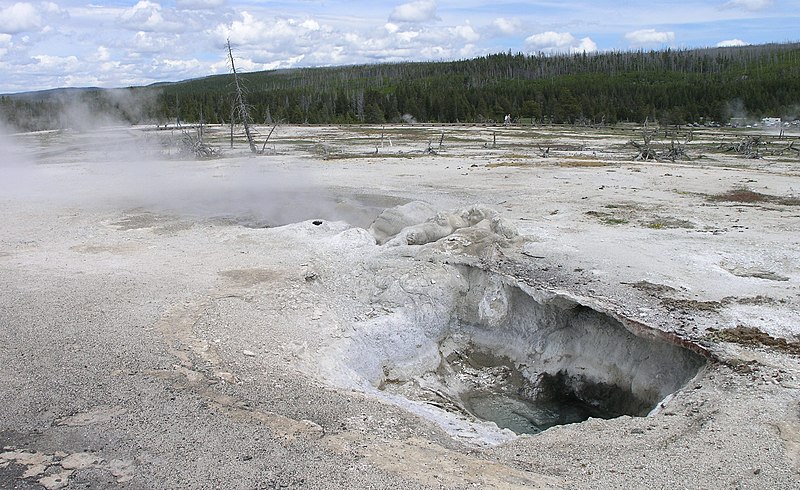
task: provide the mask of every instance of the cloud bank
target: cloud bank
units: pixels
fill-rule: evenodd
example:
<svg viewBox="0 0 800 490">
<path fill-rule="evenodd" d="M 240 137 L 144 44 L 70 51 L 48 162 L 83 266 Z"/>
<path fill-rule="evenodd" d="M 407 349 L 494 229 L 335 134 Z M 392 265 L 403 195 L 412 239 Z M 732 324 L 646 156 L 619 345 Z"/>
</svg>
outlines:
<svg viewBox="0 0 800 490">
<path fill-rule="evenodd" d="M 418 23 L 436 20 L 436 16 L 437 2 L 433 0 L 419 0 L 413 2 L 402 4 L 394 8 L 388 19 L 393 22 L 403 22 Z"/>
<path fill-rule="evenodd" d="M 578 39 L 568 32 L 560 32 L 549 31 L 528 36 L 525 41 L 526 46 L 530 52 L 550 54 L 565 53 L 580 53 L 584 52 L 589 53 L 597 51 L 597 45 L 591 38 L 587 37 Z"/>
<path fill-rule="evenodd" d="M 660 32 L 653 29 L 642 29 L 631 32 L 625 34 L 625 38 L 629 41 L 631 46 L 638 47 L 656 45 L 667 45 L 671 43 L 675 40 L 675 33 L 670 31 L 666 32 Z"/>
</svg>

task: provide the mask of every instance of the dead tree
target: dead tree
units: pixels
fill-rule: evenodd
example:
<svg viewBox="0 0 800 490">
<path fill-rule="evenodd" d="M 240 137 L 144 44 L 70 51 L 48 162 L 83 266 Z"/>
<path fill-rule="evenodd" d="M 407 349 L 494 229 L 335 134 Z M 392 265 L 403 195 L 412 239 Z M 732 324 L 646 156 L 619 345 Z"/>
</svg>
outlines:
<svg viewBox="0 0 800 490">
<path fill-rule="evenodd" d="M 432 139 L 429 138 L 428 144 L 426 149 L 422 152 L 425 154 L 436 155 L 437 151 L 433 149 Z"/>
<path fill-rule="evenodd" d="M 265 151 L 266 146 L 271 136 L 276 128 L 279 122 L 275 122 L 265 140 L 260 153 L 263 154 Z"/>
<path fill-rule="evenodd" d="M 230 130 L 230 148 L 233 149 L 234 147 L 234 124 L 236 117 L 236 107 L 235 105 L 231 107 Z"/>
<path fill-rule="evenodd" d="M 539 153 L 542 158 L 546 158 L 549 157 L 550 148 L 549 146 L 545 149 L 543 149 L 541 145 L 537 143 L 537 148 L 538 146 Z"/>
<path fill-rule="evenodd" d="M 248 108 L 245 102 L 243 92 L 243 88 L 241 84 L 236 70 L 230 42 L 230 38 L 227 41 L 227 46 L 232 72 L 234 76 L 235 92 L 236 90 L 235 97 L 234 106 L 244 127 L 245 132 L 251 152 L 258 154 L 259 153 L 250 129 L 250 123 L 251 119 Z"/>
<path fill-rule="evenodd" d="M 494 130 L 492 133 L 492 141 L 491 145 L 487 142 L 484 143 L 483 147 L 486 148 L 496 148 L 497 146 L 496 137 L 496 133 Z"/>
<path fill-rule="evenodd" d="M 196 129 L 193 135 L 188 128 L 182 128 L 181 151 L 186 154 L 192 155 L 197 158 L 204 159 L 219 157 L 219 153 L 215 147 L 209 144 L 204 141 L 204 124 L 201 120 L 200 124 Z"/>
<path fill-rule="evenodd" d="M 657 161 L 658 157 L 656 151 L 650 147 L 650 142 L 647 140 L 645 140 L 644 145 L 632 140 L 628 143 L 633 146 L 638 150 L 638 154 L 634 157 L 634 161 Z"/>
<path fill-rule="evenodd" d="M 651 145 L 653 137 L 657 132 L 657 128 L 654 132 L 648 129 L 648 120 L 646 119 L 642 132 L 643 144 L 633 140 L 629 141 L 629 144 L 633 146 L 638 150 L 638 154 L 635 156 L 634 161 L 657 161 L 658 156 L 655 150 Z"/>
<path fill-rule="evenodd" d="M 733 152 L 742 155 L 747 158 L 758 159 L 762 157 L 760 149 L 762 145 L 766 145 L 761 140 L 761 136 L 749 136 L 731 145 L 720 144 L 719 148 L 727 152 Z"/>
<path fill-rule="evenodd" d="M 796 140 L 793 140 L 784 149 L 780 150 L 780 155 L 783 155 L 783 153 L 788 152 L 792 153 L 793 151 L 796 156 L 800 157 L 800 147 L 795 146 Z"/>
<path fill-rule="evenodd" d="M 660 158 L 674 162 L 680 160 L 688 160 L 689 157 L 686 151 L 686 147 L 693 136 L 690 131 L 683 143 L 676 141 L 677 135 L 673 134 L 670 146 L 663 152 L 659 156 Z"/>
<path fill-rule="evenodd" d="M 685 146 L 680 143 L 678 143 L 673 139 L 670 145 L 665 152 L 662 153 L 661 157 L 665 160 L 669 160 L 673 162 L 677 160 L 682 160 L 686 158 Z"/>
</svg>

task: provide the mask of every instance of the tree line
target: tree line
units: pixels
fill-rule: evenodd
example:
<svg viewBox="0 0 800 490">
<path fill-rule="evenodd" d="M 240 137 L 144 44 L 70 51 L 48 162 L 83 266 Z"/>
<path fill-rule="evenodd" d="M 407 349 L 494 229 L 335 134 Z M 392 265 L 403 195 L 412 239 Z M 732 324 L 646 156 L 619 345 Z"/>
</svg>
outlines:
<svg viewBox="0 0 800 490">
<path fill-rule="evenodd" d="M 502 121 L 506 113 L 524 121 L 558 123 L 591 123 L 642 122 L 648 119 L 670 124 L 716 121 L 721 123 L 735 116 L 800 118 L 800 42 L 739 47 L 680 50 L 613 52 L 551 56 L 504 53 L 460 61 L 403 63 L 281 70 L 240 74 L 253 122 L 260 124 L 278 121 L 303 124 L 403 122 L 477 123 Z M 114 90 L 89 89 L 71 93 L 71 98 L 30 94 L 0 97 L 0 109 L 4 118 L 22 129 L 59 126 L 59 108 L 76 99 L 98 113 L 106 113 L 132 123 L 172 121 L 222 123 L 231 122 L 234 92 L 232 75 L 217 75 L 188 81 Z"/>
</svg>

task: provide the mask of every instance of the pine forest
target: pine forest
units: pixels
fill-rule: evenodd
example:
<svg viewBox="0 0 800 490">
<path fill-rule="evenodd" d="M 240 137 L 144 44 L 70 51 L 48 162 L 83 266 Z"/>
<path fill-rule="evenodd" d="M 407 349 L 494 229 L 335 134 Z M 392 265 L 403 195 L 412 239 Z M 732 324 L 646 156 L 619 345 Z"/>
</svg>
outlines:
<svg viewBox="0 0 800 490">
<path fill-rule="evenodd" d="M 658 121 L 662 124 L 709 123 L 725 124 L 733 118 L 781 117 L 790 121 L 800 117 L 800 42 L 742 47 L 559 55 L 496 54 L 469 60 L 290 69 L 240 74 L 252 123 L 332 124 L 431 123 L 501 123 L 507 115 L 522 124 L 611 124 L 621 122 Z M 232 73 L 184 81 L 121 89 L 65 89 L 0 96 L 0 116 L 19 130 L 63 128 L 69 108 L 80 105 L 97 117 L 105 116 L 135 124 L 180 122 L 230 123 L 235 94 Z"/>
</svg>

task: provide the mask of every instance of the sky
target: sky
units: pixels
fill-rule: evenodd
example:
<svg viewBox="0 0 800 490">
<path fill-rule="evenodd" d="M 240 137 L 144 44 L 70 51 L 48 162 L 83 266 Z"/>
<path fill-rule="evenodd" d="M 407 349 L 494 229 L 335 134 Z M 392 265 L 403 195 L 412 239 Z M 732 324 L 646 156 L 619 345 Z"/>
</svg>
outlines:
<svg viewBox="0 0 800 490">
<path fill-rule="evenodd" d="M 800 41 L 800 0 L 555 0 L 533 1 L 424 0 L 400 1 L 362 0 L 343 1 L 325 0 L 266 1 L 246 0 L 145 0 L 100 2 L 67 0 L 25 2 L 0 0 L 0 94 L 63 87 L 123 87 L 186 79 L 230 72 L 225 43 L 230 38 L 239 71 L 389 62 L 463 59 L 501 52 L 548 54 L 724 46 Z"/>
</svg>

